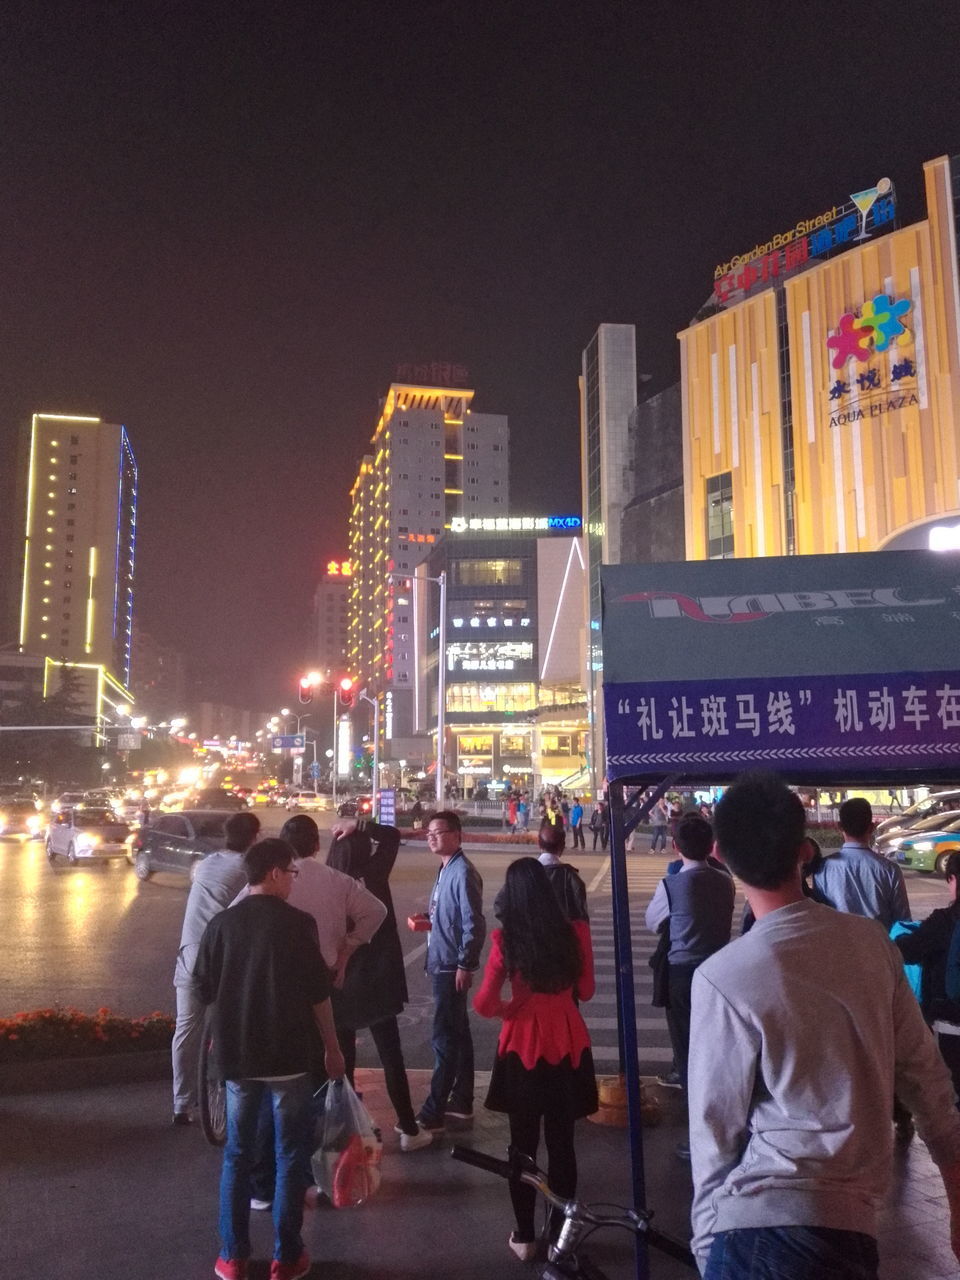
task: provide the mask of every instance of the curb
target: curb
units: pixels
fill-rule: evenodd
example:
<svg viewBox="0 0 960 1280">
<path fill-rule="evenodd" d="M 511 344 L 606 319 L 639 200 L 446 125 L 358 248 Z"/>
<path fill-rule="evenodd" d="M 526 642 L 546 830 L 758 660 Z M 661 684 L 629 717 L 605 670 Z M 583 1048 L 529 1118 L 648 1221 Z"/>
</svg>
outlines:
<svg viewBox="0 0 960 1280">
<path fill-rule="evenodd" d="M 143 1082 L 172 1078 L 170 1049 L 161 1049 L 140 1052 L 0 1064 L 0 1096 L 9 1096 Z"/>
</svg>

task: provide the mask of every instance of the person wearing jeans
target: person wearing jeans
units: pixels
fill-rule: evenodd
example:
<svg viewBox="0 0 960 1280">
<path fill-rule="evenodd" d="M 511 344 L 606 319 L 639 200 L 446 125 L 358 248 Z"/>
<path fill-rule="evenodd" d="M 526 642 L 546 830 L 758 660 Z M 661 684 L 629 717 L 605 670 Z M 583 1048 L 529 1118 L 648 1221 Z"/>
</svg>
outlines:
<svg viewBox="0 0 960 1280">
<path fill-rule="evenodd" d="M 441 860 L 430 902 L 430 922 L 425 968 L 431 979 L 434 999 L 433 1043 L 434 1065 L 431 1089 L 417 1119 L 421 1128 L 437 1133 L 443 1131 L 445 1115 L 465 1122 L 473 1119 L 474 1057 L 467 1002 L 473 976 L 479 966 L 486 928 L 482 907 L 482 879 L 461 849 L 461 826 L 459 816 L 453 811 L 440 811 L 431 817 L 427 830 L 428 846 Z"/>
<path fill-rule="evenodd" d="M 220 1280 L 246 1280 L 250 1251 L 249 1220 L 252 1172 L 263 1101 L 270 1101 L 277 1179 L 272 1203 L 275 1235 L 271 1280 L 299 1280 L 311 1267 L 301 1237 L 303 1202 L 307 1184 L 303 1168 L 309 1136 L 314 1072 L 322 1066 L 331 1079 L 343 1078 L 344 1064 L 337 1040 L 330 999 L 331 979 L 320 948 L 316 920 L 286 902 L 299 872 L 291 845 L 280 839 L 265 839 L 253 845 L 243 856 L 250 895 L 218 914 L 208 924 L 201 939 L 194 971 L 200 1000 L 213 1007 L 213 1034 L 222 1073 L 227 1083 L 227 1137 L 221 1173 L 219 1218 L 221 1249 L 213 1270 Z"/>
</svg>

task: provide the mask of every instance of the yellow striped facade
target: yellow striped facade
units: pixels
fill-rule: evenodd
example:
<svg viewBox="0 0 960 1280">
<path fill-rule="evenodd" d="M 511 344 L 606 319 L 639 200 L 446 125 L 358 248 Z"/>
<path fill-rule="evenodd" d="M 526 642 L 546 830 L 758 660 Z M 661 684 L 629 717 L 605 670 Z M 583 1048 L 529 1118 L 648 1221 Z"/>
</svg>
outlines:
<svg viewBox="0 0 960 1280">
<path fill-rule="evenodd" d="M 935 519 L 960 516 L 960 296 L 950 160 L 942 158 L 924 165 L 928 220 L 874 238 L 688 328 L 680 334 L 683 407 L 687 557 L 707 559 L 708 481 L 729 472 L 734 556 L 828 553 L 880 549 L 907 530 Z M 903 330 L 884 351 L 870 348 L 835 368 L 841 353 L 827 347 L 845 314 L 860 318 L 875 296 L 910 304 L 902 318 Z M 791 521 L 789 469 L 794 477 Z"/>
</svg>

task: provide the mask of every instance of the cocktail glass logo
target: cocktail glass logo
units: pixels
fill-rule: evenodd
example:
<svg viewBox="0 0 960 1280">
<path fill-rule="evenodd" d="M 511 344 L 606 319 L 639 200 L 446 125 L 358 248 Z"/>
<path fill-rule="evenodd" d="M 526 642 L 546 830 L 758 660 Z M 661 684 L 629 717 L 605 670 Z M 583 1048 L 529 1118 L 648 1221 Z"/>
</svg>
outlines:
<svg viewBox="0 0 960 1280">
<path fill-rule="evenodd" d="M 832 366 L 835 370 L 842 370 L 851 358 L 866 363 L 874 353 L 882 353 L 894 346 L 906 346 L 913 340 L 901 319 L 911 308 L 910 299 L 892 300 L 885 294 L 878 294 L 864 304 L 860 316 L 850 312 L 841 316 L 836 333 L 827 339 L 827 347 L 834 352 Z"/>
</svg>

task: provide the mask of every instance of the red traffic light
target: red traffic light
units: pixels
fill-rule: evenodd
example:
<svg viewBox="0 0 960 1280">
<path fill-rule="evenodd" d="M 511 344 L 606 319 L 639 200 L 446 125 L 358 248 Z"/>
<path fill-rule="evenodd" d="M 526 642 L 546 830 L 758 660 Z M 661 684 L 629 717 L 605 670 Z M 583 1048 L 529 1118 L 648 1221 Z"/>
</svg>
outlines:
<svg viewBox="0 0 960 1280">
<path fill-rule="evenodd" d="M 308 704 L 312 702 L 316 688 L 322 683 L 322 675 L 318 672 L 310 672 L 300 677 L 298 687 L 298 697 L 301 704 Z"/>
<path fill-rule="evenodd" d="M 338 685 L 341 706 L 348 709 L 353 706 L 356 695 L 356 682 L 355 678 L 348 676 L 344 676 L 339 680 Z"/>
</svg>

